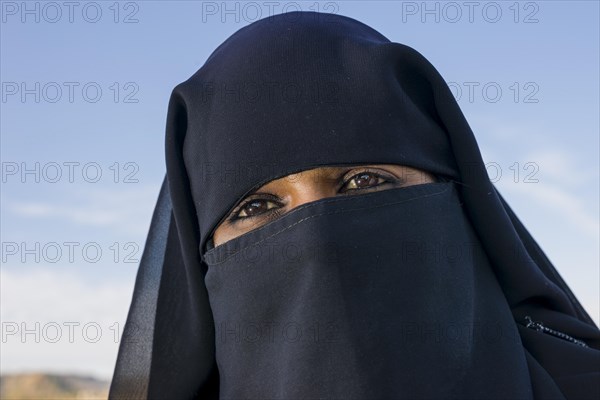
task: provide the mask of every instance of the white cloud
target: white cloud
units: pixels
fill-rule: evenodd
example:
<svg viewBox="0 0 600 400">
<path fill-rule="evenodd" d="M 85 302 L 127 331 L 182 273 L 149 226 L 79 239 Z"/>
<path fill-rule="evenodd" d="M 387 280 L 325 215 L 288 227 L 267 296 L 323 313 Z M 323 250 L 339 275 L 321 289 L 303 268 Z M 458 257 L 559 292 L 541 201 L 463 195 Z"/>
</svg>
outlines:
<svg viewBox="0 0 600 400">
<path fill-rule="evenodd" d="M 534 185 L 520 184 L 502 184 L 498 186 L 502 191 L 514 195 L 518 194 L 527 197 L 533 202 L 533 206 L 538 205 L 544 207 L 550 208 L 554 217 L 559 216 L 561 221 L 565 221 L 578 228 L 581 233 L 589 236 L 597 241 L 600 237 L 600 224 L 597 217 L 588 209 L 587 204 L 585 200 L 569 191 L 565 187 L 558 184 L 540 183 Z"/>
<path fill-rule="evenodd" d="M 564 186 L 577 187 L 590 182 L 597 182 L 598 178 L 598 169 L 585 168 L 572 154 L 560 149 L 547 147 L 535 152 L 530 153 L 526 158 L 528 161 L 536 163 L 539 167 L 541 179 L 559 182 Z"/>
<path fill-rule="evenodd" d="M 43 201 L 16 200 L 12 198 L 3 199 L 3 213 L 13 213 L 18 216 L 39 219 L 53 219 L 90 227 L 102 227 L 129 234 L 146 234 L 158 195 L 160 187 L 152 185 L 127 189 L 96 189 L 81 191 L 55 197 L 53 202 L 51 195 Z"/>
<path fill-rule="evenodd" d="M 546 207 L 552 211 L 551 215 L 556 216 L 578 228 L 582 234 L 588 235 L 597 242 L 600 238 L 600 223 L 593 209 L 598 207 L 598 199 L 588 195 L 582 195 L 586 189 L 585 185 L 592 183 L 597 187 L 598 183 L 598 168 L 587 168 L 571 154 L 564 150 L 548 145 L 526 155 L 521 163 L 532 162 L 536 164 L 540 171 L 537 175 L 538 183 L 532 184 L 525 184 L 522 179 L 517 183 L 509 184 L 505 181 L 501 182 L 502 189 L 528 198 L 534 206 Z"/>
<path fill-rule="evenodd" d="M 133 290 L 133 282 L 106 283 L 102 284 L 87 282 L 79 277 L 64 271 L 52 271 L 40 269 L 17 271 L 4 267 L 0 272 L 0 312 L 2 323 L 2 356 L 0 366 L 1 372 L 41 370 L 59 372 L 90 373 L 103 378 L 111 377 L 116 359 L 119 337 L 122 333 Z"/>
</svg>

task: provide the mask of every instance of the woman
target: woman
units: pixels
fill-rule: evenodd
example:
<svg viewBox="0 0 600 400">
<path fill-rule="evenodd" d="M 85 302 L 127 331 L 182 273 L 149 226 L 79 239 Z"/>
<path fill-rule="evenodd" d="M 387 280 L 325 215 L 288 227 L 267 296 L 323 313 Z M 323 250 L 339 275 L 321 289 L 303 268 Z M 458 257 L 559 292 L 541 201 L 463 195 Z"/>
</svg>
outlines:
<svg viewBox="0 0 600 400">
<path fill-rule="evenodd" d="M 443 78 L 425 58 L 409 47 L 392 42 L 364 24 L 346 17 L 299 11 L 264 19 L 239 30 L 215 50 L 200 70 L 173 90 L 168 109 L 166 146 L 167 174 L 156 206 L 111 387 L 111 398 L 293 399 L 308 398 L 373 399 L 406 398 L 598 398 L 600 332 L 527 231 L 490 182 L 473 135 Z"/>
</svg>

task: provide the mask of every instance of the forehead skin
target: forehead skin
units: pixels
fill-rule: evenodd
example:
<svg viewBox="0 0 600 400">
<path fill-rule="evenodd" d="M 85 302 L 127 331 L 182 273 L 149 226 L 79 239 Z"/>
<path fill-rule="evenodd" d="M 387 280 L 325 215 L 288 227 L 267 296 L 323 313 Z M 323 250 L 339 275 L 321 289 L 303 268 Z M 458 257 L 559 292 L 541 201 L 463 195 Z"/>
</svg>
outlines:
<svg viewBox="0 0 600 400">
<path fill-rule="evenodd" d="M 269 182 L 249 195 L 254 199 L 262 199 L 261 195 L 269 195 L 277 197 L 282 205 L 278 211 L 285 213 L 303 204 L 321 199 L 338 195 L 342 184 L 356 174 L 362 172 L 366 169 L 373 173 L 396 178 L 399 182 L 396 186 L 388 185 L 379 189 L 375 187 L 367 191 L 383 190 L 389 188 L 435 182 L 435 177 L 430 173 L 414 168 L 392 164 L 367 164 L 369 165 L 334 167 L 321 167 L 303 171 L 299 173 L 289 175 Z M 213 237 L 214 245 L 217 246 L 259 227 L 267 223 L 270 219 L 258 217 L 244 220 L 235 224 L 227 218 L 216 228 Z M 227 216 L 231 216 L 233 211 L 238 211 L 237 205 Z M 246 197 L 238 205 L 245 203 Z"/>
</svg>

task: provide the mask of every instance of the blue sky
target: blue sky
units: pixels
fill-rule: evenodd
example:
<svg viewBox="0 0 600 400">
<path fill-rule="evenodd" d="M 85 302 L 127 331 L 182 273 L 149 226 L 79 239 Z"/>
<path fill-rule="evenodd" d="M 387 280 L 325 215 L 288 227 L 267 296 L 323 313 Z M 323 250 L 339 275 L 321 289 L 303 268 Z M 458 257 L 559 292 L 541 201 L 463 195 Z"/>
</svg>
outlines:
<svg viewBox="0 0 600 400">
<path fill-rule="evenodd" d="M 1 372 L 41 370 L 88 373 L 107 378 L 112 374 L 120 333 L 127 314 L 137 267 L 155 202 L 164 173 L 164 131 L 168 98 L 173 87 L 193 74 L 216 47 L 232 33 L 261 16 L 296 10 L 332 12 L 353 17 L 377 29 L 391 40 L 414 47 L 433 63 L 450 85 L 477 138 L 489 170 L 497 186 L 596 321 L 600 320 L 599 221 L 599 2 L 591 1 L 408 2 L 404 1 L 286 2 L 115 1 L 75 2 L 71 10 L 61 2 L 3 1 L 0 44 L 2 193 L 1 204 L 2 266 L 0 272 L 2 339 Z"/>
</svg>

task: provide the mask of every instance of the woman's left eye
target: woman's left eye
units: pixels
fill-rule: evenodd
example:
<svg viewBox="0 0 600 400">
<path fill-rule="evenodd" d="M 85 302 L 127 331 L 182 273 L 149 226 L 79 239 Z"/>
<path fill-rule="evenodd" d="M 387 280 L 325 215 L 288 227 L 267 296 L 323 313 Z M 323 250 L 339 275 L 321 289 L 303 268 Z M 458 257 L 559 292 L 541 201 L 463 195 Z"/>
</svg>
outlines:
<svg viewBox="0 0 600 400">
<path fill-rule="evenodd" d="M 344 185 L 341 190 L 343 191 L 350 190 L 356 190 L 369 188 L 377 186 L 383 183 L 388 182 L 388 180 L 377 174 L 369 172 L 362 172 L 356 175 L 355 175 L 348 180 Z"/>
</svg>

